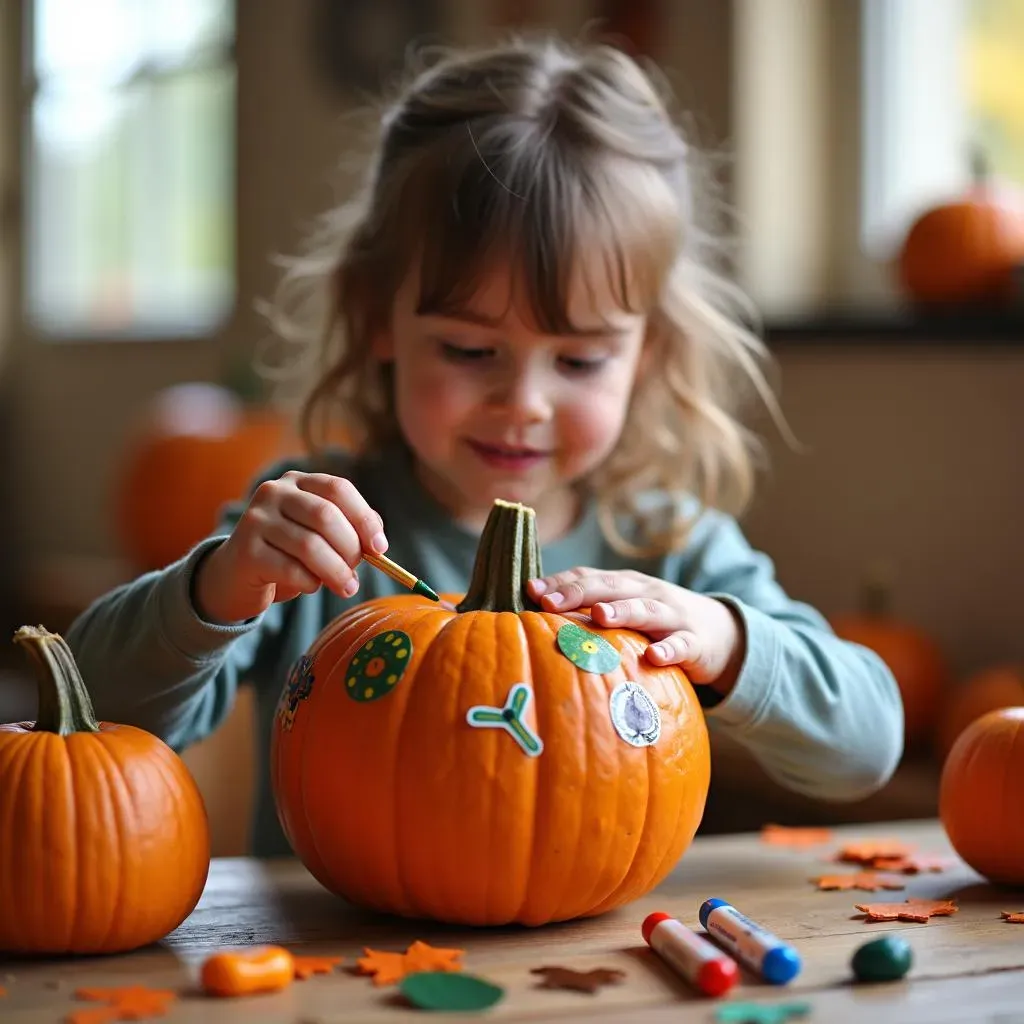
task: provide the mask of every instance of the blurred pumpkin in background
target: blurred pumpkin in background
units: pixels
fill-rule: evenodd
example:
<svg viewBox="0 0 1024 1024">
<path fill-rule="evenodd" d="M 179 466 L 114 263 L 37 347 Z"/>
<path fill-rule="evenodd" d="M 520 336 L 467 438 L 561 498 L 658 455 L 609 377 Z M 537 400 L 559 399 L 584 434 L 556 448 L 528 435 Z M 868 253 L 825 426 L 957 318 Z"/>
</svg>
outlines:
<svg viewBox="0 0 1024 1024">
<path fill-rule="evenodd" d="M 240 394 L 209 381 L 178 384 L 157 393 L 131 437 L 113 485 L 117 539 L 123 553 L 140 572 L 160 568 L 180 558 L 214 529 L 226 503 L 245 497 L 255 477 L 275 461 L 305 450 L 288 416 L 268 406 L 246 402 Z"/>
<path fill-rule="evenodd" d="M 935 738 L 937 752 L 942 761 L 946 760 L 957 738 L 970 724 L 990 711 L 1015 706 L 1024 706 L 1024 665 L 1005 664 L 987 667 L 975 673 L 960 685 L 952 686 L 945 695 L 937 722 Z"/>
<path fill-rule="evenodd" d="M 1024 262 L 1024 201 L 992 181 L 987 161 L 979 150 L 972 155 L 972 183 L 966 194 L 926 209 L 911 225 L 897 257 L 897 269 L 900 285 L 907 296 L 923 305 L 964 305 L 987 302 L 1008 302 L 1013 296 L 1015 267 Z"/>
<path fill-rule="evenodd" d="M 931 737 L 937 712 L 949 681 L 950 673 L 945 656 L 937 642 L 924 630 L 895 616 L 890 610 L 890 584 L 885 570 L 877 569 L 870 574 L 863 586 L 859 611 L 832 616 L 829 623 L 839 637 L 871 649 L 887 664 L 899 687 L 904 707 L 905 725 L 905 745 L 908 751 L 921 749 Z"/>
</svg>

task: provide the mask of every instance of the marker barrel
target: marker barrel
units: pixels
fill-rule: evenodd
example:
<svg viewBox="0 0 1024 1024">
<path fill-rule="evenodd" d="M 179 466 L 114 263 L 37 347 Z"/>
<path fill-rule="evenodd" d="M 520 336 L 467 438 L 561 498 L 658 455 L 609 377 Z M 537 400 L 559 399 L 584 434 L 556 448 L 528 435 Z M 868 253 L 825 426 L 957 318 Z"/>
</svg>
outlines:
<svg viewBox="0 0 1024 1024">
<path fill-rule="evenodd" d="M 654 912 L 643 921 L 642 930 L 644 939 L 666 963 L 704 994 L 711 996 L 722 995 L 730 989 L 738 979 L 737 965 L 717 947 L 681 922 L 662 912 Z"/>
<path fill-rule="evenodd" d="M 802 965 L 797 951 L 722 899 L 714 898 L 703 902 L 699 912 L 700 922 L 707 931 L 725 946 L 728 951 L 746 966 L 757 973 L 766 981 L 773 984 L 786 984 L 798 974 Z"/>
</svg>

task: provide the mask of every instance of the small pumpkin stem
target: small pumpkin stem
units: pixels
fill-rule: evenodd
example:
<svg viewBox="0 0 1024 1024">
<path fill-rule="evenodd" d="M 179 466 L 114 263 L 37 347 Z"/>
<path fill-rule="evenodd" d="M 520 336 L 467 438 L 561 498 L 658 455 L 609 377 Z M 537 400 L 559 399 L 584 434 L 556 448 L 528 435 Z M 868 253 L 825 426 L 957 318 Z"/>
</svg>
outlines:
<svg viewBox="0 0 1024 1024">
<path fill-rule="evenodd" d="M 870 567 L 864 579 L 861 590 L 861 612 L 863 616 L 871 618 L 886 618 L 891 612 L 892 573 L 888 565 L 877 564 Z"/>
<path fill-rule="evenodd" d="M 494 504 L 483 530 L 478 548 L 472 577 L 466 596 L 457 607 L 458 612 L 479 611 L 510 612 L 538 611 L 540 607 L 526 594 L 525 583 L 542 575 L 541 560 L 534 510 L 521 504 L 508 502 L 498 499 Z"/>
<path fill-rule="evenodd" d="M 983 188 L 989 183 L 991 176 L 991 164 L 985 151 L 980 145 L 974 144 L 970 147 L 969 161 L 972 186 L 977 189 Z"/>
<path fill-rule="evenodd" d="M 70 648 L 60 635 L 49 631 L 43 626 L 22 626 L 14 633 L 14 642 L 24 645 L 36 668 L 38 687 L 38 713 L 33 732 L 51 732 L 64 736 L 77 732 L 100 732 L 90 698 Z"/>
</svg>

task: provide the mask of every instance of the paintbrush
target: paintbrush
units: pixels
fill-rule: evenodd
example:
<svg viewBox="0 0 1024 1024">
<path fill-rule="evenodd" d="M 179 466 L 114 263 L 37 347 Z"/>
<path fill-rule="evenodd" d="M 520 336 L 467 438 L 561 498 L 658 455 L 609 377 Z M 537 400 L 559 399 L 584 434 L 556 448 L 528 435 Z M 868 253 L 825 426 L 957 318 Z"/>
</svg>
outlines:
<svg viewBox="0 0 1024 1024">
<path fill-rule="evenodd" d="M 385 556 L 373 553 L 363 552 L 362 556 L 365 561 L 377 568 L 394 580 L 413 592 L 424 596 L 435 602 L 440 602 L 440 597 L 430 586 L 410 572 Z"/>
</svg>

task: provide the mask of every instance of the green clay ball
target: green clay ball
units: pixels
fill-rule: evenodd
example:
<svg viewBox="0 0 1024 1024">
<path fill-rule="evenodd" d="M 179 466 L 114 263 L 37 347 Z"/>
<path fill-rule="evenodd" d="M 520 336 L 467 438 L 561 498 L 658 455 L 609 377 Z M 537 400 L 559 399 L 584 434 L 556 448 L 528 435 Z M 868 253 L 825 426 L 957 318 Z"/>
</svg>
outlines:
<svg viewBox="0 0 1024 1024">
<path fill-rule="evenodd" d="M 852 958 L 851 964 L 853 972 L 858 981 L 871 982 L 892 981 L 904 977 L 911 968 L 913 959 L 910 945 L 899 936 L 890 935 L 867 942 L 858 948 Z"/>
</svg>

